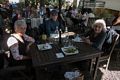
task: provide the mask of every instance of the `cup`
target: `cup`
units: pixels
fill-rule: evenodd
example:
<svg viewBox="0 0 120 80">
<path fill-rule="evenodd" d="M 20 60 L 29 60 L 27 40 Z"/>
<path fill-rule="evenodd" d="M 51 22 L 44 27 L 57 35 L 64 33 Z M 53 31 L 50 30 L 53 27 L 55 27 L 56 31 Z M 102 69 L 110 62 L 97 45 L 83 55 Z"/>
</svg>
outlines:
<svg viewBox="0 0 120 80">
<path fill-rule="evenodd" d="M 69 45 L 69 37 L 67 35 L 63 40 L 64 47 L 68 47 Z"/>
<path fill-rule="evenodd" d="M 46 40 L 47 39 L 47 35 L 45 34 L 42 35 L 42 40 Z"/>
</svg>

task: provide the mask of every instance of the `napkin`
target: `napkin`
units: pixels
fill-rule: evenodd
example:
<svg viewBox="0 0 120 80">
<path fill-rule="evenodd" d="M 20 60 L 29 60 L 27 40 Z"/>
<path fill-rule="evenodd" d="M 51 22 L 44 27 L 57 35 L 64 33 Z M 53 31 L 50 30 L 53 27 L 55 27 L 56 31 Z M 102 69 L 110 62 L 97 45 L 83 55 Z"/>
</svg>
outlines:
<svg viewBox="0 0 120 80">
<path fill-rule="evenodd" d="M 76 72 L 71 71 L 70 72 L 66 72 L 64 75 L 64 77 L 70 80 L 71 80 L 75 79 L 76 80 L 75 78 L 79 77 L 80 73 L 81 72 L 75 71 Z"/>
<path fill-rule="evenodd" d="M 83 42 L 83 40 L 79 37 L 74 37 L 76 38 L 72 39 L 73 41 L 78 42 Z"/>
<path fill-rule="evenodd" d="M 63 58 L 64 57 L 63 53 L 56 53 L 56 57 L 59 58 Z"/>
</svg>

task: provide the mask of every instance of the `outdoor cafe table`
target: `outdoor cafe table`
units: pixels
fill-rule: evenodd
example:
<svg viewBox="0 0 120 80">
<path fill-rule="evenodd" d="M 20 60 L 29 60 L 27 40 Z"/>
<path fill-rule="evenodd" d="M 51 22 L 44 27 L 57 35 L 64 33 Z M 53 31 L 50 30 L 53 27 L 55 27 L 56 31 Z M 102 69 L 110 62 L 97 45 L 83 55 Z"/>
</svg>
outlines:
<svg viewBox="0 0 120 80">
<path fill-rule="evenodd" d="M 57 44 L 52 44 L 52 49 L 43 51 L 37 49 L 39 48 L 35 45 L 32 46 L 32 53 L 33 51 L 32 58 L 33 66 L 35 67 L 36 73 L 36 75 L 37 79 L 40 75 L 38 73 L 40 72 L 38 72 L 39 70 L 38 69 L 43 66 L 46 66 L 50 64 L 55 64 L 70 63 L 84 60 L 91 59 L 91 61 L 96 58 L 94 70 L 92 75 L 93 75 L 94 80 L 95 80 L 96 75 L 97 71 L 97 68 L 99 64 L 99 58 L 102 53 L 102 51 L 100 51 L 94 48 L 89 45 L 82 42 L 83 43 L 80 43 L 74 42 L 73 45 L 76 46 L 79 51 L 79 53 L 74 55 L 66 56 L 65 56 L 62 58 L 58 58 L 56 57 L 56 53 L 62 52 L 61 49 L 61 45 Z M 90 68 L 90 73 L 91 71 L 91 66 Z M 38 78 L 37 80 L 39 80 Z"/>
</svg>

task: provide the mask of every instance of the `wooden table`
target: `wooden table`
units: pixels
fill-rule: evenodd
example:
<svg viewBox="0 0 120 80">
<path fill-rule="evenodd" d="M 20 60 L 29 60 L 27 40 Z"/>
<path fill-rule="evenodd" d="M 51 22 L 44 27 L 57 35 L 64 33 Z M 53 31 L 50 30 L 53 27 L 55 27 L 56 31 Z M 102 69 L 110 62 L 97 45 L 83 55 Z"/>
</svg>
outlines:
<svg viewBox="0 0 120 80">
<path fill-rule="evenodd" d="M 51 64 L 56 64 L 60 63 L 59 64 L 65 63 L 69 63 L 85 60 L 90 59 L 92 60 L 96 58 L 95 67 L 93 73 L 94 80 L 95 80 L 96 75 L 98 66 L 99 64 L 99 58 L 102 53 L 102 52 L 94 48 L 87 44 L 83 43 L 78 43 L 74 42 L 73 45 L 75 45 L 79 51 L 79 53 L 74 55 L 68 56 L 63 57 L 65 58 L 58 58 L 56 57 L 56 53 L 62 52 L 61 51 L 61 45 L 56 44 L 52 44 L 52 49 L 44 51 L 42 51 L 38 50 L 37 46 L 33 46 L 32 51 L 33 52 L 35 53 L 31 55 L 33 56 L 32 57 L 33 65 L 36 69 L 36 77 L 39 76 L 40 76 L 37 71 L 38 71 L 37 68 Z M 91 66 L 90 71 L 91 73 L 91 70 L 92 66 Z"/>
</svg>

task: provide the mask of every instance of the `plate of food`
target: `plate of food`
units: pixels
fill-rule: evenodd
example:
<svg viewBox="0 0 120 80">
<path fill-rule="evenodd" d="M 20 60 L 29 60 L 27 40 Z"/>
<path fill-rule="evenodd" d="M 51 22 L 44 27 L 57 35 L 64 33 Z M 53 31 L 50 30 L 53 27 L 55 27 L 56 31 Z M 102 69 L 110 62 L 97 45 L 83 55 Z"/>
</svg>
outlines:
<svg viewBox="0 0 120 80">
<path fill-rule="evenodd" d="M 61 48 L 62 50 L 65 55 L 71 55 L 79 53 L 79 51 L 74 47 L 65 47 Z"/>
<path fill-rule="evenodd" d="M 38 49 L 41 50 L 45 50 L 52 49 L 52 46 L 50 44 L 46 43 L 47 44 L 41 44 L 37 45 Z"/>
</svg>

